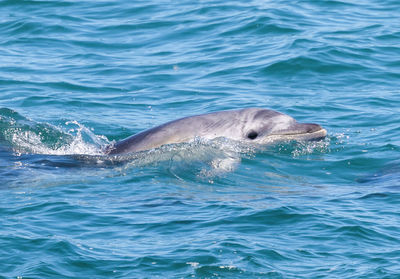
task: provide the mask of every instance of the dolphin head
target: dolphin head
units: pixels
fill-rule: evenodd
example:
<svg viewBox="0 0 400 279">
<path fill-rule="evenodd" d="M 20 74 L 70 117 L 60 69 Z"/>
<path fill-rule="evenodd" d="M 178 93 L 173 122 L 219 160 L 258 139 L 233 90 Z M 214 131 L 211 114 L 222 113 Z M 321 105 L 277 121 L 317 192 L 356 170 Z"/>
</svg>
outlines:
<svg viewBox="0 0 400 279">
<path fill-rule="evenodd" d="M 135 152 L 147 150 L 159 147 L 166 144 L 188 142 L 198 137 L 212 140 L 216 138 L 223 137 L 252 144 L 268 144 L 276 141 L 293 140 L 315 140 L 325 138 L 327 131 L 317 124 L 300 123 L 288 115 L 276 111 L 259 108 L 247 108 L 237 110 L 216 112 L 207 114 L 186 117 L 172 121 L 144 131 L 113 144 L 106 148 L 106 154 L 118 154 Z"/>
<path fill-rule="evenodd" d="M 249 113 L 248 120 L 243 130 L 243 137 L 245 141 L 260 144 L 270 143 L 275 141 L 290 140 L 317 140 L 325 138 L 328 132 L 318 124 L 308 123 L 299 123 L 293 118 L 285 114 L 279 112 L 266 109 L 252 109 Z"/>
</svg>

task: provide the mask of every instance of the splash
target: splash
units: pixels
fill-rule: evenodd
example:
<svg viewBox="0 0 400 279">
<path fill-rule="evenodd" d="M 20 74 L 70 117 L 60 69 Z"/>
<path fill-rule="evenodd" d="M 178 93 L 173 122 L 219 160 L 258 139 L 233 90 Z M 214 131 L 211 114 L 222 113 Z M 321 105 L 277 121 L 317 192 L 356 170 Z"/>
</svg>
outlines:
<svg viewBox="0 0 400 279">
<path fill-rule="evenodd" d="M 94 134 L 91 130 L 76 121 L 68 121 L 62 126 L 55 126 L 48 123 L 39 123 L 22 116 L 13 110 L 2 108 L 0 111 L 0 139 L 3 144 L 10 147 L 14 151 L 16 155 L 27 154 L 67 155 L 78 154 L 85 154 L 98 155 L 102 154 L 102 146 L 109 143 L 106 137 Z"/>
<path fill-rule="evenodd" d="M 294 147 L 295 147 L 293 151 L 292 150 L 292 154 L 294 157 L 298 157 L 315 153 L 325 153 L 329 152 L 329 148 L 331 139 L 330 137 L 326 137 L 325 139 L 317 141 L 300 141 L 295 143 Z"/>
<path fill-rule="evenodd" d="M 255 152 L 254 148 L 248 146 L 244 146 L 237 142 L 222 138 L 210 140 L 198 138 L 190 142 L 164 145 L 158 148 L 134 153 L 103 156 L 99 156 L 83 155 L 78 157 L 85 162 L 91 161 L 96 164 L 110 165 L 108 164 L 119 165 L 123 173 L 133 167 L 154 166 L 161 168 L 166 168 L 169 173 L 179 179 L 184 179 L 188 174 L 200 177 L 210 177 L 233 171 L 240 162 L 242 157 L 249 156 Z"/>
</svg>

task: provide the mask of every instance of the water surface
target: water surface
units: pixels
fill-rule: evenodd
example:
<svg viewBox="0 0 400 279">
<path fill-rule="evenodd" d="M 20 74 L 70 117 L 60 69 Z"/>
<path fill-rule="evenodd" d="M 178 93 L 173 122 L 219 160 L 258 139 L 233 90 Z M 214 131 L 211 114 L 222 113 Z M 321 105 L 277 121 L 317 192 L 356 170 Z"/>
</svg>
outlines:
<svg viewBox="0 0 400 279">
<path fill-rule="evenodd" d="M 399 277 L 400 241 L 400 160 L 400 91 L 400 4 L 396 1 L 202 1 L 198 3 L 191 1 L 56 1 L 10 0 L 0 2 L 0 247 L 0 276 L 6 278 L 367 278 L 395 278 Z M 295 117 L 298 121 L 319 123 L 328 130 L 329 136 L 324 141 L 304 143 L 282 143 L 259 150 L 239 147 L 225 142 L 195 142 L 137 154 L 123 160 L 105 160 L 101 154 L 104 146 L 150 127 L 184 116 L 254 106 L 277 110 Z"/>
</svg>

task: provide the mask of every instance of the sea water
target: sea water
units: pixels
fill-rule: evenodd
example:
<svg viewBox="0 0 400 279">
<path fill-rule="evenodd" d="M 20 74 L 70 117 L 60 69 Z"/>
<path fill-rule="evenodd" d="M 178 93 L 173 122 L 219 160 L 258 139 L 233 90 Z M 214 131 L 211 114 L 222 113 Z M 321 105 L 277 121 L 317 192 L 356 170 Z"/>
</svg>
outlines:
<svg viewBox="0 0 400 279">
<path fill-rule="evenodd" d="M 400 278 L 400 2 L 387 0 L 255 1 L 109 1 L 3 0 L 0 6 L 0 278 Z M 112 159 L 103 156 L 104 146 L 148 128 L 185 116 L 243 107 L 264 107 L 288 114 L 301 122 L 318 123 L 328 130 L 327 139 L 311 142 L 284 142 L 259 149 L 241 146 L 224 139 L 179 144 Z"/>
</svg>

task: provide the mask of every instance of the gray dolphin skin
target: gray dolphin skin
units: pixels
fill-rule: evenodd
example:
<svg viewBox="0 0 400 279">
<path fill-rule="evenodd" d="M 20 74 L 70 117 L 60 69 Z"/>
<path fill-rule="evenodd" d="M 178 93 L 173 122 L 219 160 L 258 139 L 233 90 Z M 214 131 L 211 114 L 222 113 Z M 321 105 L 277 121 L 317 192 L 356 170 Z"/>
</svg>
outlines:
<svg viewBox="0 0 400 279">
<path fill-rule="evenodd" d="M 322 139 L 327 135 L 327 131 L 317 124 L 305 123 L 299 123 L 293 118 L 285 114 L 271 110 L 259 108 L 246 108 L 236 110 L 222 111 L 199 115 L 181 118 L 144 131 L 127 138 L 109 146 L 106 150 L 106 154 L 123 154 L 137 152 L 156 148 L 166 144 L 189 142 L 196 138 L 211 139 L 222 137 L 241 142 L 260 145 L 287 140 L 315 140 Z"/>
</svg>

